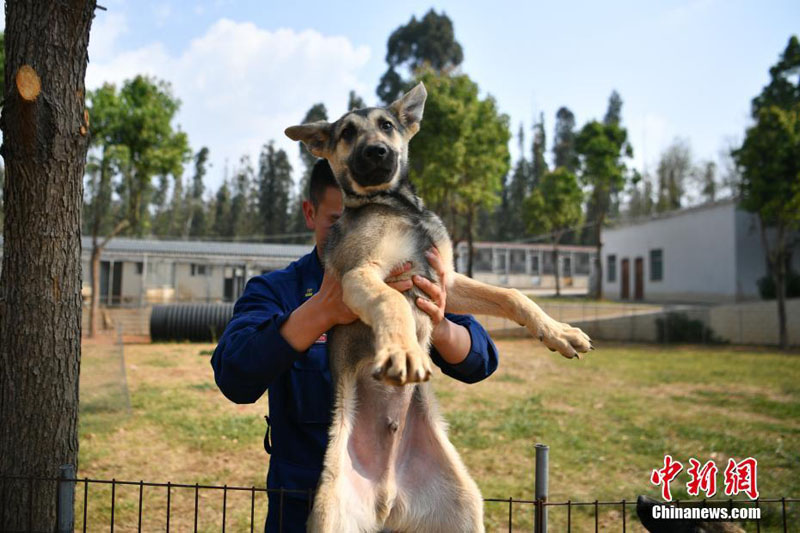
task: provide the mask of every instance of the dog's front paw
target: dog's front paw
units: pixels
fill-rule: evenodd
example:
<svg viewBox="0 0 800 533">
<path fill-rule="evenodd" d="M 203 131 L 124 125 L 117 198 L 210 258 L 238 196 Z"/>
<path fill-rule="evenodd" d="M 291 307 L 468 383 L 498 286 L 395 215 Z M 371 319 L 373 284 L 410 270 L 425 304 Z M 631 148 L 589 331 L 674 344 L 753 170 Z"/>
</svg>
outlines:
<svg viewBox="0 0 800 533">
<path fill-rule="evenodd" d="M 404 342 L 400 340 L 395 340 L 380 344 L 376 353 L 372 374 L 375 379 L 382 380 L 390 384 L 400 386 L 408 383 L 423 382 L 429 380 L 431 373 L 431 363 L 430 358 L 420 347 L 416 340 L 409 342 Z"/>
<path fill-rule="evenodd" d="M 552 319 L 548 319 L 534 328 L 528 328 L 552 351 L 557 351 L 563 356 L 567 358 L 581 358 L 581 353 L 585 353 L 593 349 L 590 337 L 580 329 Z"/>
</svg>

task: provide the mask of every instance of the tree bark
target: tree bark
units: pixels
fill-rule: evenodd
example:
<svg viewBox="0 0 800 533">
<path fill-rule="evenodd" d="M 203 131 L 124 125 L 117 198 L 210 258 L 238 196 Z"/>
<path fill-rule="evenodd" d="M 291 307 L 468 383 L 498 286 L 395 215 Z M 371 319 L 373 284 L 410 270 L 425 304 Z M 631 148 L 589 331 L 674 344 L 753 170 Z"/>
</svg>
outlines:
<svg viewBox="0 0 800 533">
<path fill-rule="evenodd" d="M 600 215 L 597 220 L 595 229 L 596 241 L 595 271 L 596 275 L 594 295 L 597 300 L 601 300 L 603 297 L 603 280 L 602 257 L 602 243 L 601 239 L 602 231 L 602 227 L 604 220 L 604 215 Z"/>
<path fill-rule="evenodd" d="M 102 251 L 108 243 L 111 240 L 130 225 L 127 220 L 122 220 L 101 243 L 97 244 L 97 235 L 93 235 L 93 245 L 91 257 L 91 293 L 90 316 L 89 324 L 90 326 L 89 337 L 94 338 L 96 334 L 100 295 L 99 293 L 100 287 L 100 260 Z"/>
<path fill-rule="evenodd" d="M 31 0 L 6 3 L 6 29 L 5 102 L 0 119 L 4 142 L 2 150 L 6 165 L 4 246 L 3 265 L 0 281 L 0 475 L 57 477 L 61 464 L 78 464 L 78 385 L 81 331 L 81 259 L 80 216 L 87 140 L 84 113 L 84 80 L 90 27 L 95 7 L 95 0 Z M 7 531 L 53 531 L 55 527 L 55 482 L 6 482 L 0 494 L 0 529 Z"/>
<path fill-rule="evenodd" d="M 776 261 L 775 276 L 776 294 L 778 306 L 779 334 L 779 347 L 784 350 L 788 348 L 788 334 L 786 320 L 786 268 L 785 227 L 781 224 L 778 229 L 776 249 Z"/>
<path fill-rule="evenodd" d="M 559 260 L 558 239 L 554 239 L 553 244 L 553 259 L 555 276 L 556 294 L 557 297 L 560 296 L 560 283 Z"/>
<path fill-rule="evenodd" d="M 467 229 L 466 227 L 468 250 L 467 273 L 468 278 L 473 278 L 474 243 L 473 234 L 473 209 L 471 206 L 468 210 L 467 219 Z"/>
<path fill-rule="evenodd" d="M 786 311 L 785 307 L 786 293 L 786 256 L 785 227 L 781 224 L 777 230 L 777 237 L 774 249 L 771 248 L 767 234 L 767 227 L 760 212 L 758 216 L 761 237 L 766 259 L 767 274 L 773 281 L 775 288 L 778 311 L 779 339 L 779 347 L 785 350 L 788 346 L 788 332 L 786 322 Z"/>
</svg>

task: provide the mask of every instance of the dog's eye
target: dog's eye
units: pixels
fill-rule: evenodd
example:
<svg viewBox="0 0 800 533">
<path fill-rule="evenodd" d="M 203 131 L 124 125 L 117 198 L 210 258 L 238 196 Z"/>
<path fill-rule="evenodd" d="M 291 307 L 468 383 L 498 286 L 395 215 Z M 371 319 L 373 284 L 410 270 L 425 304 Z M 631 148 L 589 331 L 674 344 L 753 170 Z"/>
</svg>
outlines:
<svg viewBox="0 0 800 533">
<path fill-rule="evenodd" d="M 380 125 L 381 129 L 385 132 L 389 133 L 390 132 L 394 129 L 394 127 L 392 123 L 388 121 L 383 121 Z"/>
<path fill-rule="evenodd" d="M 341 138 L 346 141 L 351 141 L 355 136 L 356 132 L 355 128 L 351 125 L 347 125 L 342 131 L 341 134 Z"/>
</svg>

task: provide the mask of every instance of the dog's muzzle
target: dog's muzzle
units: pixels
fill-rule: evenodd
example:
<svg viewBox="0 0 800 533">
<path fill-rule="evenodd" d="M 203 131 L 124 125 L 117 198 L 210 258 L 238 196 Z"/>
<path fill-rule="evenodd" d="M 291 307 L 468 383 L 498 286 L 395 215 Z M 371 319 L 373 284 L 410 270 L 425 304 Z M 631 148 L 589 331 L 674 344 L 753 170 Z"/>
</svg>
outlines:
<svg viewBox="0 0 800 533">
<path fill-rule="evenodd" d="M 397 156 L 396 152 L 383 143 L 372 143 L 363 145 L 357 148 L 353 157 L 351 158 L 350 167 L 351 174 L 356 182 L 363 187 L 375 186 L 384 184 L 390 181 L 395 173 L 397 162 Z"/>
</svg>

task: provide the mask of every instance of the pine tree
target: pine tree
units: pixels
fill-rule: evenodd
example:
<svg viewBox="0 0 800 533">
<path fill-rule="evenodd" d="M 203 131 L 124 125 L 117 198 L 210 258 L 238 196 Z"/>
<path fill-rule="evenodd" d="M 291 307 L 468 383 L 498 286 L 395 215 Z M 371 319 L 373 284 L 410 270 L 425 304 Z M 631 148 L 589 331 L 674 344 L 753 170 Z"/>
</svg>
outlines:
<svg viewBox="0 0 800 533">
<path fill-rule="evenodd" d="M 351 90 L 348 97 L 347 112 L 356 109 L 362 109 L 367 107 L 367 106 L 364 100 L 352 90 Z"/>
<path fill-rule="evenodd" d="M 296 192 L 292 207 L 291 224 L 291 233 L 304 233 L 308 231 L 306 227 L 302 209 L 302 203 L 308 192 L 308 185 L 312 169 L 317 159 L 304 147 L 302 143 L 298 143 L 298 147 L 304 168 Z M 323 103 L 319 103 L 312 106 L 306 114 L 301 123 L 307 123 L 328 119 L 326 107 Z M 301 242 L 304 239 L 296 239 Z"/>
<path fill-rule="evenodd" d="M 546 135 L 544 125 L 544 115 L 540 112 L 539 120 L 533 125 L 532 160 L 528 191 L 526 189 L 526 196 L 530 193 L 532 189 L 538 187 L 544 175 L 548 172 L 548 168 L 544 154 L 546 150 Z"/>
<path fill-rule="evenodd" d="M 404 80 L 397 70 L 405 67 L 412 74 L 421 67 L 426 66 L 438 73 L 449 72 L 463 62 L 463 51 L 461 46 L 455 39 L 455 33 L 451 19 L 443 12 L 440 16 L 431 8 L 419 21 L 414 15 L 408 23 L 397 28 L 388 38 L 386 61 L 389 67 L 382 77 L 376 92 L 383 102 L 388 105 L 401 96 L 403 92 L 411 88 L 414 80 Z"/>
<path fill-rule="evenodd" d="M 579 164 L 578 157 L 575 148 L 575 118 L 573 113 L 566 107 L 561 107 L 557 112 L 555 130 L 553 142 L 554 165 L 556 168 L 563 167 L 572 172 L 576 172 Z"/>
<path fill-rule="evenodd" d="M 270 142 L 263 146 L 259 160 L 258 185 L 258 204 L 259 218 L 261 222 L 261 232 L 269 236 L 287 233 L 292 179 L 291 174 L 292 168 L 287 155 L 282 149 L 275 150 L 274 141 Z"/>
<path fill-rule="evenodd" d="M 189 236 L 193 237 L 206 236 L 209 228 L 208 223 L 209 223 L 203 199 L 204 191 L 205 193 L 204 177 L 207 172 L 207 167 L 209 155 L 209 148 L 203 147 L 194 155 L 194 174 L 192 179 L 192 183 L 187 195 L 187 201 L 189 214 L 185 223 L 183 233 L 184 237 Z"/>
<path fill-rule="evenodd" d="M 216 194 L 214 205 L 214 211 L 213 232 L 216 237 L 225 237 L 230 238 L 234 236 L 235 230 L 231 215 L 231 193 L 227 178 L 226 178 L 221 185 Z"/>
</svg>

